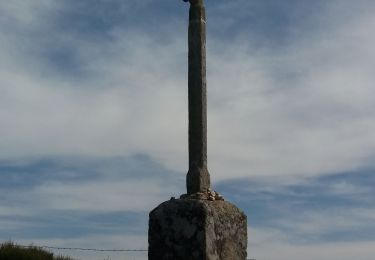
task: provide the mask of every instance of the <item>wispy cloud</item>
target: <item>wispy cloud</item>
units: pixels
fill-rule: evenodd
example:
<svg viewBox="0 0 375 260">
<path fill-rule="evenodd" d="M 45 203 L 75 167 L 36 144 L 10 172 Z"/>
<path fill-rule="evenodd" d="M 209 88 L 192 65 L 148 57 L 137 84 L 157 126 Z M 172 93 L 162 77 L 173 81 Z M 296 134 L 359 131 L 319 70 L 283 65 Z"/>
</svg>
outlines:
<svg viewBox="0 0 375 260">
<path fill-rule="evenodd" d="M 169 27 L 162 21 L 160 30 L 166 31 L 164 40 L 154 34 L 146 34 L 140 27 L 120 28 L 124 21 L 102 19 L 109 25 L 96 32 L 93 24 L 83 24 L 84 28 L 65 25 L 61 13 L 73 19 L 83 19 L 79 14 L 83 4 L 74 9 L 72 3 L 54 4 L 49 1 L 40 1 L 33 4 L 2 4 L 2 12 L 8 11 L 8 20 L 17 21 L 17 31 L 9 24 L 2 29 L 5 40 L 2 45 L 1 109 L 1 157 L 11 157 L 60 154 L 103 155 L 107 156 L 145 153 L 176 170 L 186 169 L 187 147 L 186 58 L 185 33 L 180 32 L 185 20 L 173 16 L 182 27 Z M 296 174 L 313 175 L 357 168 L 372 163 L 374 144 L 373 100 L 372 45 L 373 39 L 366 29 L 374 22 L 372 16 L 362 10 L 371 9 L 373 5 L 360 5 L 352 13 L 347 12 L 351 5 L 337 3 L 334 5 L 315 5 L 311 8 L 320 8 L 319 16 L 310 14 L 308 21 L 299 21 L 298 31 L 293 35 L 293 23 L 282 23 L 289 44 L 277 46 L 260 46 L 252 39 L 263 39 L 269 34 L 259 35 L 256 31 L 249 34 L 238 32 L 233 36 L 234 41 L 228 41 L 213 34 L 208 46 L 209 98 L 209 149 L 211 172 L 216 179 L 254 175 L 275 175 Z M 278 11 L 288 19 L 288 10 L 271 9 L 271 4 L 265 13 Z M 91 15 L 97 19 L 105 14 L 97 14 L 94 6 Z M 300 18 L 308 9 L 294 10 Z M 212 17 L 223 8 L 220 3 L 213 11 Z M 216 27 L 226 22 L 214 17 Z M 28 18 L 10 11 L 28 12 Z M 120 7 L 127 14 L 128 4 Z M 238 28 L 245 28 L 246 23 L 242 22 Z M 145 5 L 136 7 L 143 12 Z M 318 21 L 314 27 L 310 20 Z M 87 36 L 91 31 L 96 36 Z M 311 29 L 310 33 L 303 30 Z"/>
<path fill-rule="evenodd" d="M 0 219 L 2 230 L 21 239 L 24 234 L 16 228 L 42 224 L 34 220 L 42 213 L 54 218 L 63 213 L 81 220 L 76 222 L 64 219 L 46 229 L 44 234 L 52 239 L 60 239 L 53 226 L 64 222 L 76 228 L 83 220 L 93 225 L 97 221 L 87 220 L 88 215 L 112 219 L 114 225 L 124 223 L 116 219 L 129 217 L 129 224 L 137 218 L 147 220 L 147 211 L 162 201 L 183 192 L 184 174 L 187 170 L 187 48 L 186 43 L 187 5 L 170 0 L 164 1 L 66 1 L 37 0 L 32 2 L 10 1 L 0 2 L 0 159 L 0 174 L 4 177 L 0 185 Z M 230 199 L 245 208 L 249 216 L 250 236 L 253 229 L 257 245 L 273 238 L 274 253 L 259 245 L 255 255 L 259 259 L 307 259 L 302 253 L 321 259 L 354 259 L 349 251 L 339 250 L 343 246 L 351 248 L 363 259 L 370 255 L 373 237 L 373 180 L 370 169 L 374 168 L 375 137 L 373 72 L 375 39 L 372 35 L 374 4 L 370 1 L 239 1 L 207 2 L 208 24 L 208 79 L 209 115 L 208 128 L 209 166 L 214 185 Z M 84 232 L 88 243 L 101 244 L 95 233 L 86 233 L 89 227 Z M 37 229 L 27 228 L 30 240 Z M 362 242 L 349 246 L 349 240 Z M 119 237 L 116 233 L 108 246 Z M 330 243 L 324 246 L 319 241 Z"/>
<path fill-rule="evenodd" d="M 1 196 L 0 228 L 3 239 L 12 239 L 26 244 L 32 242 L 43 245 L 57 245 L 61 247 L 110 248 L 120 248 L 132 246 L 139 248 L 146 246 L 148 211 L 171 196 L 178 196 L 183 192 L 184 174 L 170 172 L 161 165 L 144 156 L 125 158 L 51 158 L 42 160 L 16 161 L 1 162 L 0 173 L 8 182 L 0 186 Z M 374 192 L 373 187 L 374 178 L 371 170 L 333 174 L 320 177 L 284 180 L 275 178 L 259 177 L 214 183 L 214 188 L 223 194 L 225 198 L 244 209 L 249 219 L 249 255 L 256 258 L 263 257 L 273 258 L 275 251 L 266 250 L 265 244 L 278 249 L 281 259 L 286 259 L 292 255 L 288 250 L 292 250 L 297 255 L 308 252 L 320 255 L 326 260 L 331 255 L 330 251 L 346 243 L 354 249 L 372 243 L 374 236 L 374 209 L 373 204 Z M 82 256 L 84 260 L 90 256 L 72 251 L 73 256 Z M 328 252 L 316 251 L 324 242 Z M 139 237 L 137 243 L 126 240 L 132 236 Z M 112 259 L 121 258 L 121 255 L 111 255 Z M 338 252 L 338 256 L 346 257 L 343 252 Z M 28 178 L 38 180 L 28 182 Z"/>
</svg>

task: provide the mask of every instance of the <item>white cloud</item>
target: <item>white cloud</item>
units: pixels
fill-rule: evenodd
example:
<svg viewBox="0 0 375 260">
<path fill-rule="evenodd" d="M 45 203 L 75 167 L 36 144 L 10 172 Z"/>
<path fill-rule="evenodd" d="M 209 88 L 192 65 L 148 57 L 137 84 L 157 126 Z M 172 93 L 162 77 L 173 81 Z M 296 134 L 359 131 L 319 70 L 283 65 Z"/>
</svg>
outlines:
<svg viewBox="0 0 375 260">
<path fill-rule="evenodd" d="M 299 238 L 301 242 L 314 240 L 314 238 L 324 239 L 325 236 L 334 234 L 338 232 L 348 232 L 358 230 L 362 230 L 362 236 L 366 236 L 365 230 L 371 227 L 374 220 L 373 209 L 369 210 L 368 209 L 352 207 L 353 208 L 339 209 L 314 210 L 306 210 L 298 214 L 298 216 L 289 216 L 276 221 L 276 225 L 282 230 L 289 230 L 290 239 L 295 242 Z M 352 235 L 352 240 L 357 240 L 353 237 Z M 346 238 L 341 237 L 341 241 Z"/>
<path fill-rule="evenodd" d="M 34 25 L 40 21 L 40 15 L 44 15 L 53 10 L 58 9 L 59 3 L 55 1 L 48 0 L 44 0 L 24 1 L 14 0 L 16 1 L 2 1 L 0 4 L 0 12 L 3 14 L 1 19 L 5 22 L 10 22 L 8 21 L 16 22 L 22 25 Z"/>
<path fill-rule="evenodd" d="M 326 260 L 339 259 L 350 260 L 354 259 L 367 260 L 375 253 L 375 244 L 373 241 L 349 242 L 321 242 L 304 244 L 302 243 L 294 243 L 289 241 L 289 234 L 280 232 L 281 231 L 270 228 L 250 228 L 248 234 L 249 238 L 248 251 L 248 258 L 255 259 L 275 259 L 286 260 L 295 259 L 314 260 L 319 259 Z"/>
<path fill-rule="evenodd" d="M 353 19 L 337 23 L 334 9 L 321 14 L 328 23 L 325 30 L 303 35 L 306 39 L 296 38 L 283 53 L 271 54 L 255 52 L 252 48 L 243 48 L 244 42 L 232 44 L 232 58 L 217 56 L 212 62 L 215 72 L 221 69 L 226 73 L 213 75 L 210 84 L 215 89 L 211 99 L 220 102 L 220 108 L 213 107 L 209 129 L 211 136 L 210 150 L 212 170 L 221 177 L 227 176 L 264 175 L 285 175 L 292 174 L 312 175 L 354 169 L 370 164 L 375 146 L 373 101 L 374 92 L 373 83 L 375 79 L 372 71 L 374 50 L 373 46 L 375 39 L 367 29 L 372 27 L 375 22 L 372 16 L 363 16 L 363 12 L 351 13 Z"/>
<path fill-rule="evenodd" d="M 26 215 L 28 214 L 27 210 L 24 209 L 19 207 L 11 206 L 4 206 L 0 205 L 0 217 L 3 217 L 15 215 Z"/>
<path fill-rule="evenodd" d="M 372 16 L 355 12 L 351 14 L 351 19 L 337 21 L 333 11 L 329 9 L 319 17 L 327 22 L 326 30 L 306 33 L 306 40 L 296 39 L 283 53 L 273 52 L 269 54 L 259 51 L 255 52 L 244 37 L 231 43 L 229 53 L 209 52 L 208 61 L 209 79 L 209 164 L 213 180 L 258 175 L 312 175 L 358 168 L 371 164 L 375 143 L 373 114 L 374 78 L 372 71 L 374 39 L 368 31 L 374 23 Z M 37 28 L 56 40 L 65 39 L 66 43 L 75 48 L 78 63 L 88 74 L 82 78 L 67 77 L 55 72 L 40 60 L 33 61 L 34 55 L 15 55 L 20 46 L 16 44 L 21 32 L 6 36 L 0 51 L 2 72 L 0 76 L 0 118 L 2 125 L 0 132 L 0 156 L 4 158 L 25 156 L 76 154 L 107 156 L 140 153 L 148 154 L 174 170 L 187 171 L 187 128 L 186 51 L 185 34 L 178 32 L 177 40 L 162 44 L 139 31 L 125 31 L 115 28 L 111 33 L 113 39 L 109 41 L 90 42 L 51 31 L 37 22 L 43 9 L 28 5 L 22 8 L 34 22 L 23 31 Z M 10 13 L 18 5 L 3 4 Z M 33 41 L 25 43 L 28 47 L 35 47 Z M 208 44 L 216 46 L 211 39 Z"/>
<path fill-rule="evenodd" d="M 348 260 L 356 259 L 363 260 L 370 260 L 369 256 L 374 254 L 375 243 L 371 242 L 359 243 L 328 243 L 313 245 L 298 246 L 289 244 L 277 243 L 271 243 L 264 245 L 264 244 L 254 248 L 250 247 L 248 251 L 249 256 L 255 259 L 271 259 L 288 260 L 293 259 L 316 260 L 316 259 L 327 260 L 337 259 Z"/>
<path fill-rule="evenodd" d="M 106 212 L 117 211 L 128 211 L 139 212 L 148 211 L 167 199 L 170 194 L 176 196 L 180 193 L 174 186 L 168 186 L 168 190 L 163 189 L 165 182 L 161 180 L 159 182 L 154 179 L 148 181 L 144 180 L 132 180 L 116 181 L 96 180 L 92 182 L 72 184 L 70 183 L 65 185 L 60 183 L 44 183 L 43 185 L 36 187 L 34 191 L 30 194 L 38 203 L 42 209 L 71 210 L 79 210 L 95 212 L 100 211 Z"/>
<path fill-rule="evenodd" d="M 187 126 L 186 27 L 174 32 L 176 40 L 162 43 L 139 31 L 125 31 L 115 27 L 110 33 L 111 40 L 92 42 L 53 30 L 53 16 L 48 14 L 65 7 L 55 1 L 4 1 L 0 3 L 1 20 L 0 63 L 0 158 L 36 157 L 46 155 L 82 155 L 109 156 L 145 153 L 178 172 L 187 171 Z M 218 45 L 217 39 L 208 41 L 209 140 L 209 164 L 213 181 L 231 178 L 251 176 L 276 175 L 278 181 L 286 175 L 304 176 L 351 170 L 373 164 L 375 144 L 374 99 L 374 53 L 375 39 L 371 31 L 375 24 L 372 5 L 342 3 L 334 5 L 313 17 L 324 24 L 317 31 L 299 33 L 288 48 L 274 50 L 270 53 L 254 48 L 249 38 L 242 35 L 228 44 L 227 53 L 220 53 L 210 46 Z M 100 209 L 105 211 L 122 210 L 142 211 L 150 209 L 166 199 L 164 183 L 153 180 L 147 181 L 95 181 L 72 185 L 55 182 L 47 182 L 31 191 L 12 196 L 26 208 L 0 206 L 0 216 L 9 215 L 29 216 L 39 209 L 94 210 Z M 374 242 L 297 245 L 288 242 L 290 237 L 279 230 L 249 229 L 249 256 L 258 259 L 299 259 L 310 260 L 353 259 L 368 260 L 374 253 Z M 301 234 L 319 235 L 352 227 L 362 227 L 375 219 L 373 210 L 358 209 L 338 216 L 329 211 L 306 215 L 279 223 Z M 24 240 L 19 242 L 76 247 L 143 247 L 147 242 L 146 236 L 107 236 L 57 240 Z M 40 35 L 45 35 L 51 42 L 75 48 L 77 66 L 87 73 L 80 77 L 71 76 L 44 62 L 39 48 L 48 48 L 48 43 L 38 47 Z M 331 192 L 335 194 L 358 194 L 357 187 L 338 183 Z M 1 226 L 20 227 L 22 223 L 4 220 Z M 182 193 L 168 186 L 169 193 Z M 16 22 L 14 28 L 3 19 Z M 227 23 L 236 22 L 233 17 Z M 295 181 L 288 178 L 287 183 Z"/>
</svg>

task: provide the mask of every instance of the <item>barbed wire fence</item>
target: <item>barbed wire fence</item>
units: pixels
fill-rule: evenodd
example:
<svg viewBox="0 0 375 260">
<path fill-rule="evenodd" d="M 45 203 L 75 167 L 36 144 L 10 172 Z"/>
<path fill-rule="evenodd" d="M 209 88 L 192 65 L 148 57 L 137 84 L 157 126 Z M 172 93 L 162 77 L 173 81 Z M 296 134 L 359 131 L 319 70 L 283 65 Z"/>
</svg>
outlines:
<svg viewBox="0 0 375 260">
<path fill-rule="evenodd" d="M 42 245 L 42 246 L 35 245 L 31 245 L 27 246 L 21 245 L 21 247 L 27 248 L 38 247 L 36 248 L 49 249 L 61 250 L 78 251 L 85 251 L 104 252 L 148 252 L 148 250 L 146 249 L 103 249 L 89 248 L 71 247 L 62 247 L 46 246 Z"/>
<path fill-rule="evenodd" d="M 146 249 L 105 249 L 91 248 L 71 247 L 60 247 L 41 245 L 36 245 L 32 244 L 32 245 L 25 246 L 27 245 L 17 245 L 24 248 L 31 248 L 35 247 L 44 249 L 57 250 L 77 251 L 83 251 L 102 252 L 148 252 L 148 250 Z M 246 259 L 249 260 L 257 260 L 252 258 L 253 259 Z"/>
</svg>

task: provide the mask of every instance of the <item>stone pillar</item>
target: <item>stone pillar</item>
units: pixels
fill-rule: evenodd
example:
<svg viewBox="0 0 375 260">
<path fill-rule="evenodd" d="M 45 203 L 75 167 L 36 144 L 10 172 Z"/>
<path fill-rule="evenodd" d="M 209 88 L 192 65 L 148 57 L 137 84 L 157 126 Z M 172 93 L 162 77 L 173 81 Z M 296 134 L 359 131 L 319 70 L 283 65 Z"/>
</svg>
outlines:
<svg viewBox="0 0 375 260">
<path fill-rule="evenodd" d="M 206 18 L 203 0 L 190 0 L 189 19 L 189 28 L 188 41 L 189 51 L 188 60 L 189 66 L 188 77 L 189 123 L 189 169 L 186 182 L 188 194 L 207 191 L 210 187 L 210 176 L 207 167 L 207 110 L 206 77 Z"/>
<path fill-rule="evenodd" d="M 203 0 L 183 0 L 190 2 L 189 19 L 189 119 L 189 169 L 186 180 L 187 194 L 182 195 L 180 199 L 172 199 L 161 204 L 149 213 L 149 231 L 148 235 L 149 249 L 148 255 L 150 260 L 245 260 L 247 255 L 247 217 L 243 212 L 231 203 L 224 201 L 223 197 L 210 189 L 210 178 L 207 168 L 207 136 L 206 73 L 205 10 Z"/>
</svg>

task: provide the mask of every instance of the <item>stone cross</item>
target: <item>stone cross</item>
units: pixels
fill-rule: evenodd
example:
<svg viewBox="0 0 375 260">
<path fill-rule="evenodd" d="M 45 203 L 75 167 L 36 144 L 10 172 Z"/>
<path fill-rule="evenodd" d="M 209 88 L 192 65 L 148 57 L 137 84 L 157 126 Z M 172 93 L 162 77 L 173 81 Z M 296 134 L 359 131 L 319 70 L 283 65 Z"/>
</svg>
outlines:
<svg viewBox="0 0 375 260">
<path fill-rule="evenodd" d="M 206 192 L 210 187 L 210 178 L 207 166 L 207 106 L 206 83 L 206 20 L 204 2 L 203 0 L 183 0 L 190 2 L 189 19 L 189 24 L 188 45 L 189 49 L 188 60 L 188 82 L 189 126 L 189 169 L 186 182 L 188 195 L 200 192 Z"/>
<path fill-rule="evenodd" d="M 247 236 L 247 216 L 238 208 L 218 195 L 216 200 L 216 192 L 210 190 L 210 178 L 207 168 L 207 136 L 206 73 L 205 40 L 205 11 L 203 0 L 183 0 L 190 3 L 189 22 L 189 80 L 188 84 L 189 100 L 189 170 L 187 174 L 187 194 L 182 195 L 179 199 L 172 198 L 162 203 L 151 211 L 149 215 L 149 227 L 148 238 L 149 246 L 148 255 L 148 260 L 246 260 Z"/>
</svg>

